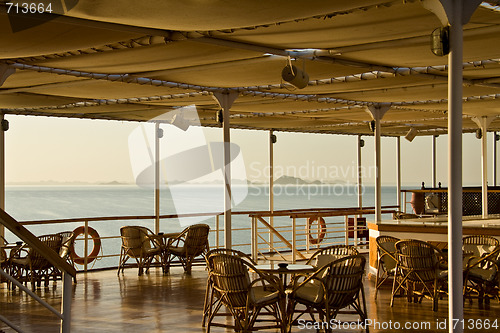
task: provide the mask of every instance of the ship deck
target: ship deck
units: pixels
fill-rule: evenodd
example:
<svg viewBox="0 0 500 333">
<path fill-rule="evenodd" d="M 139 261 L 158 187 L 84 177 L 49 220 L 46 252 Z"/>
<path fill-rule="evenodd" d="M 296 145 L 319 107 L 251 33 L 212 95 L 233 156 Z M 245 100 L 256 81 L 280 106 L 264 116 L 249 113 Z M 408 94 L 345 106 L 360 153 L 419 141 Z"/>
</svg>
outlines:
<svg viewBox="0 0 500 333">
<path fill-rule="evenodd" d="M 136 268 L 126 269 L 124 275 L 116 276 L 116 270 L 98 271 L 78 274 L 78 283 L 73 285 L 74 295 L 72 306 L 72 332 L 117 332 L 121 333 L 156 332 L 206 332 L 206 328 L 201 327 L 202 313 L 207 274 L 203 267 L 194 267 L 191 275 L 186 275 L 180 267 L 174 267 L 168 275 L 163 275 L 160 269 L 153 268 L 149 274 L 138 277 Z M 365 290 L 369 318 L 378 321 L 380 328 L 370 327 L 370 332 L 399 332 L 406 331 L 445 332 L 444 326 L 438 327 L 437 323 L 442 323 L 448 316 L 447 298 L 440 300 L 438 312 L 433 312 L 430 300 L 423 300 L 422 304 L 408 303 L 406 299 L 396 298 L 394 307 L 390 308 L 390 285 L 384 286 L 379 293 L 378 300 L 374 300 L 374 282 L 365 278 Z M 55 316 L 31 298 L 18 290 L 10 291 L 2 284 L 0 303 L 0 313 L 27 332 L 59 332 L 59 321 Z M 499 328 L 479 329 L 478 323 L 485 323 L 487 318 L 491 323 L 500 316 L 500 303 L 492 301 L 488 308 L 481 308 L 475 300 L 472 305 L 468 302 L 464 303 L 466 324 L 476 328 L 465 332 L 496 332 Z M 55 285 L 51 284 L 48 288 L 37 289 L 37 293 L 50 304 L 56 308 L 60 308 L 62 285 L 60 281 Z M 211 332 L 231 332 L 232 330 L 213 326 Z M 406 330 L 403 325 L 419 325 L 420 329 Z M 14 332 L 3 324 L 0 328 L 7 332 Z M 309 331 L 295 326 L 293 332 Z M 342 332 L 360 332 L 360 330 L 352 330 L 341 329 Z M 430 329 L 424 329 L 421 323 L 428 323 Z M 474 319 L 474 325 L 470 324 L 469 319 Z M 395 325 L 401 325 L 398 330 Z"/>
</svg>

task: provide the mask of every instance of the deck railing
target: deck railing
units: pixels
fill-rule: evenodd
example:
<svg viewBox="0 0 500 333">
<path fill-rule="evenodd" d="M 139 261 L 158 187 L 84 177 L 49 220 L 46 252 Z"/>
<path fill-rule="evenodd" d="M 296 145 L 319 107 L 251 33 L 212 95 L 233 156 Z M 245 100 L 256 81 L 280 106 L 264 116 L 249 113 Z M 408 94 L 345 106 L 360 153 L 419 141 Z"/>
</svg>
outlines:
<svg viewBox="0 0 500 333">
<path fill-rule="evenodd" d="M 76 270 L 50 248 L 42 242 L 34 235 L 18 222 L 4 211 L 0 208 L 0 223 L 23 241 L 32 249 L 40 254 L 55 267 L 62 272 L 63 287 L 61 311 L 57 310 L 0 268 L 0 274 L 5 278 L 25 292 L 54 314 L 61 320 L 60 333 L 69 333 L 71 326 L 71 308 L 72 286 L 72 279 L 76 274 Z M 11 322 L 5 316 L 0 316 L 0 320 L 2 321 L 17 332 L 24 332 L 21 328 Z"/>
<path fill-rule="evenodd" d="M 367 232 L 366 225 L 358 224 L 358 217 L 374 214 L 374 208 L 370 207 L 361 209 L 355 208 L 332 208 L 298 209 L 276 211 L 272 213 L 268 211 L 253 211 L 233 212 L 233 247 L 244 252 L 253 254 L 256 259 L 279 260 L 291 260 L 300 260 L 305 258 L 309 252 L 320 247 L 336 244 L 353 244 L 357 246 L 365 245 L 366 239 L 361 240 Z M 81 272 L 91 269 L 110 268 L 116 268 L 121 246 L 119 228 L 123 225 L 146 225 L 154 229 L 155 216 L 114 216 L 112 217 L 99 217 L 28 221 L 21 222 L 24 226 L 55 225 L 59 232 L 63 228 L 74 229 L 84 226 L 84 233 L 75 240 L 75 250 L 83 260 L 81 266 L 77 266 Z M 223 215 L 216 213 L 204 213 L 202 214 L 172 214 L 160 216 L 160 231 L 167 232 L 179 231 L 181 228 L 176 220 L 180 218 L 193 217 L 207 217 L 206 223 L 210 225 L 211 229 L 209 242 L 211 248 L 223 247 L 224 232 L 222 223 Z M 88 232 L 88 227 L 92 227 L 99 232 L 102 243 L 101 253 L 97 257 L 100 263 L 90 262 L 95 258 L 89 257 L 92 249 L 89 245 L 92 239 Z M 325 219 L 325 225 L 309 225 L 310 218 Z M 395 210 L 396 206 L 383 206 L 383 213 L 391 213 Z M 353 221 L 349 226 L 349 218 Z"/>
</svg>

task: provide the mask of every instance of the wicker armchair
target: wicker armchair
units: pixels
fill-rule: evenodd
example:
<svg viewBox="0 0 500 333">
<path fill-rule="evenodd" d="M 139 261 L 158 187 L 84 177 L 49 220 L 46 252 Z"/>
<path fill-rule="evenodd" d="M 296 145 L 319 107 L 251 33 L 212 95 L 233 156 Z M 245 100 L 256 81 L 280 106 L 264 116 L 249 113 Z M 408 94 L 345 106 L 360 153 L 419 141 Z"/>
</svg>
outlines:
<svg viewBox="0 0 500 333">
<path fill-rule="evenodd" d="M 64 231 L 66 232 L 61 232 L 57 234 L 61 237 L 61 245 L 59 251 L 59 256 L 70 264 L 74 267 L 74 263 L 72 258 L 70 254 L 72 245 L 75 239 L 75 234 L 71 231 Z M 55 267 L 53 267 L 52 275 L 54 280 L 62 280 L 62 274 L 60 270 Z M 76 275 L 73 279 L 76 284 Z"/>
<path fill-rule="evenodd" d="M 359 253 L 355 247 L 350 245 L 333 245 L 328 247 L 322 248 L 316 251 L 309 259 L 305 264 L 314 266 L 318 269 L 331 262 L 336 260 L 347 256 L 358 255 Z"/>
<path fill-rule="evenodd" d="M 261 329 L 272 328 L 279 328 L 283 333 L 285 329 L 285 323 L 282 316 L 285 296 L 279 278 L 261 272 L 250 263 L 238 256 L 219 253 L 211 255 L 207 258 L 210 278 L 213 283 L 214 296 L 210 314 L 208 318 L 207 333 L 209 333 L 211 326 L 231 327 L 236 331 L 244 332 Z M 221 324 L 213 321 L 215 315 L 224 304 L 234 319 L 234 325 Z M 256 280 L 251 280 L 249 270 L 253 271 L 257 276 Z M 265 324 L 256 326 L 257 322 Z M 271 315 L 271 319 L 267 319 L 267 315 Z M 262 319 L 265 314 L 266 320 Z"/>
<path fill-rule="evenodd" d="M 207 279 L 207 283 L 205 296 L 203 317 L 202 322 L 202 327 L 206 327 L 206 319 L 211 318 L 212 312 L 212 306 L 216 298 L 219 299 L 221 295 L 214 295 L 213 283 L 210 274 Z M 231 249 L 221 248 L 217 249 L 213 249 L 209 251 L 205 254 L 205 258 L 208 268 L 208 258 L 213 255 L 218 254 L 223 254 L 236 256 L 241 258 L 247 261 L 253 265 L 257 264 L 252 260 L 250 256 L 240 251 Z"/>
<path fill-rule="evenodd" d="M 33 249 L 23 246 L 16 249 L 11 255 L 11 275 L 19 281 L 23 283 L 31 282 L 32 290 L 35 290 L 35 285 L 39 287 L 41 286 L 41 281 L 45 279 L 44 286 L 47 287 L 51 276 L 52 276 L 53 268 L 52 264 L 39 253 Z M 62 239 L 60 235 L 56 234 L 46 235 L 37 238 L 57 253 L 59 252 Z M 21 257 L 21 253 L 26 252 L 26 256 Z M 16 286 L 12 284 L 13 288 Z"/>
<path fill-rule="evenodd" d="M 467 236 L 463 238 L 464 265 L 464 299 L 468 298 L 472 304 L 472 297 L 477 297 L 480 305 L 485 300 L 488 304 L 490 298 L 498 298 L 498 281 L 500 261 L 499 255 L 500 253 L 500 242 L 494 237 L 483 235 L 475 235 L 471 236 Z"/>
<path fill-rule="evenodd" d="M 441 291 L 441 287 L 445 285 L 447 276 L 447 271 L 441 269 L 441 260 L 443 256 L 440 250 L 426 242 L 418 240 L 401 240 L 395 244 L 397 264 L 395 274 L 391 298 L 391 308 L 393 305 L 395 296 L 400 291 L 405 291 L 409 302 L 412 300 L 421 302 L 424 297 L 430 298 L 433 302 L 433 311 L 437 311 L 439 294 Z"/>
<path fill-rule="evenodd" d="M 164 268 L 164 247 L 158 237 L 148 228 L 140 226 L 125 226 L 120 228 L 122 243 L 118 270 L 117 274 L 124 271 L 128 259 L 131 258 L 135 259 L 138 267 L 138 276 L 142 275 L 145 269 L 147 274 L 149 271 L 150 265 L 155 258 L 159 258 L 160 263 Z"/>
<path fill-rule="evenodd" d="M 170 238 L 165 250 L 165 270 L 168 272 L 170 266 L 173 260 L 177 257 L 180 261 L 186 273 L 191 273 L 192 263 L 196 257 L 203 255 L 209 251 L 208 235 L 210 228 L 207 224 L 196 224 L 190 226 L 185 229 L 175 238 Z"/>
<path fill-rule="evenodd" d="M 319 320 L 325 322 L 329 323 L 336 318 L 339 313 L 347 313 L 359 315 L 359 321 L 364 322 L 367 317 L 366 304 L 362 281 L 365 270 L 365 265 L 366 259 L 360 254 L 341 258 L 327 264 L 313 274 L 306 277 L 295 278 L 293 282 L 293 286 L 289 296 L 289 300 L 287 317 L 287 321 L 291 327 L 303 315 L 308 313 L 314 323 L 319 321 L 313 317 L 315 313 L 319 315 Z M 296 309 L 298 304 L 304 305 L 306 309 Z M 368 332 L 368 326 L 365 326 L 366 332 Z M 346 308 L 352 308 L 348 312 Z"/>
<path fill-rule="evenodd" d="M 397 262 L 395 256 L 396 249 L 395 245 L 400 239 L 391 236 L 387 236 L 379 236 L 376 238 L 377 252 L 377 271 L 375 287 L 376 287 L 375 294 L 375 299 L 377 299 L 378 290 L 385 281 L 390 277 L 394 277 Z"/>
</svg>

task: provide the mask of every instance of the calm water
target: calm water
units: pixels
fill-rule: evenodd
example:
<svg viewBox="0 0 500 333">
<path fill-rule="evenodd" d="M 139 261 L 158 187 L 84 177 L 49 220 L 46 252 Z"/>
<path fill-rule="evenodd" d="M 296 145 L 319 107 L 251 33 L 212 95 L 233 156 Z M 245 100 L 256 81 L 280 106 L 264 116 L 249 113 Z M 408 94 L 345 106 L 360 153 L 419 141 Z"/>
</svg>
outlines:
<svg viewBox="0 0 500 333">
<path fill-rule="evenodd" d="M 91 217 L 154 215 L 154 190 L 130 185 L 98 186 L 8 186 L 6 190 L 6 211 L 19 221 Z M 356 207 L 358 198 L 356 188 L 351 186 L 308 185 L 306 186 L 276 186 L 275 191 L 275 210 L 306 208 Z M 175 195 L 184 199 L 192 205 L 193 212 L 213 212 L 214 208 L 210 200 L 202 201 L 203 197 L 212 199 L 220 194 L 222 190 L 219 186 L 197 185 L 178 189 Z M 232 211 L 268 210 L 268 186 L 249 186 L 246 198 Z M 124 225 L 135 225 L 139 223 L 154 229 L 154 222 L 150 220 L 137 221 L 92 222 L 88 224 L 98 230 L 100 236 L 119 236 L 119 228 Z M 27 226 L 33 233 L 39 235 L 66 230 L 72 230 L 80 225 L 76 223 L 64 223 L 55 225 Z M 175 203 L 167 188 L 161 191 L 161 214 L 176 214 Z M 382 187 L 382 205 L 395 205 L 397 199 L 395 187 Z M 104 255 L 119 253 L 120 239 L 103 239 L 103 251 Z M 178 220 L 162 220 L 160 229 L 165 232 L 179 231 L 183 229 Z M 233 228 L 249 227 L 251 221 L 248 215 L 233 216 Z M 364 187 L 363 206 L 374 206 L 374 187 Z M 233 233 L 234 243 L 250 243 L 250 231 Z M 108 258 L 95 263 L 95 267 L 99 267 L 117 264 L 118 258 Z M 278 225 L 290 224 L 290 218 L 286 217 L 275 220 Z M 235 185 L 232 191 L 244 193 L 245 187 Z M 15 241 L 16 237 L 7 231 L 6 236 L 9 241 Z M 206 222 L 215 229 L 214 218 L 210 217 Z M 335 218 L 328 218 L 327 222 L 335 220 Z M 184 208 L 183 213 L 190 213 Z M 216 242 L 212 236 L 211 243 Z"/>
</svg>

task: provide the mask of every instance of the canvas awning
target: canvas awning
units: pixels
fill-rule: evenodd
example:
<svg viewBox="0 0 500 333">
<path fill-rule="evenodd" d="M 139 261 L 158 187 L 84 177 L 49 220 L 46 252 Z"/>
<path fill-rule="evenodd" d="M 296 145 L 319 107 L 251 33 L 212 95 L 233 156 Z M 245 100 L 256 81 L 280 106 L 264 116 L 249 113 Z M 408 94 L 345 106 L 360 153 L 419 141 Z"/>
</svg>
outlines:
<svg viewBox="0 0 500 333">
<path fill-rule="evenodd" d="M 231 127 L 256 129 L 347 134 L 371 134 L 368 122 L 372 120 L 365 107 L 374 103 L 389 103 L 391 108 L 381 121 L 382 135 L 402 136 L 413 126 L 423 135 L 447 133 L 447 57 L 437 57 L 430 52 L 430 33 L 442 25 L 437 17 L 416 1 L 347 0 L 333 1 L 263 1 L 244 0 L 231 7 L 224 1 L 168 1 L 152 0 L 147 2 L 74 0 L 66 2 L 65 9 L 53 7 L 54 13 L 29 17 L 23 14 L 6 13 L 7 5 L 0 5 L 0 63 L 17 71 L 0 87 L 0 111 L 7 114 L 60 116 L 99 119 L 146 121 L 179 106 L 196 104 L 203 126 L 217 126 L 215 114 L 219 107 L 210 94 L 221 89 L 237 90 L 239 95 L 231 109 Z M 500 96 L 500 12 L 490 2 L 479 7 L 464 29 L 464 131 L 474 131 L 478 127 L 470 118 L 480 116 L 495 117 L 488 130 L 500 130 L 500 104 L 497 100 Z M 288 54 L 295 65 L 309 74 L 308 87 L 299 90 L 281 79 L 281 71 L 288 62 Z"/>
</svg>

